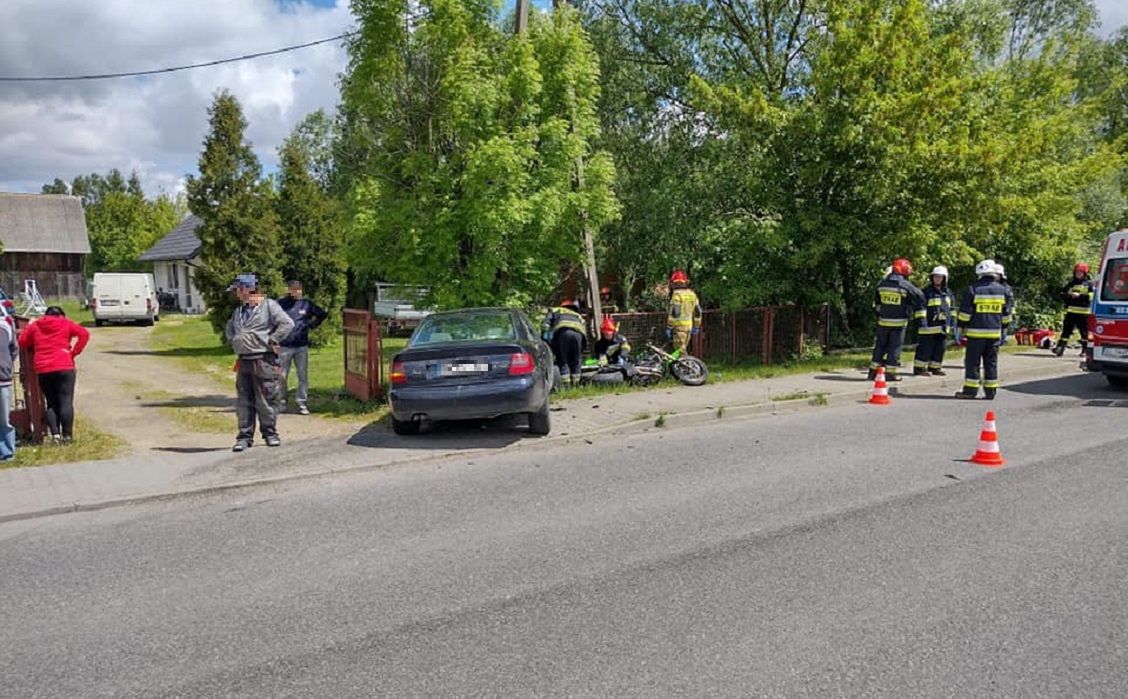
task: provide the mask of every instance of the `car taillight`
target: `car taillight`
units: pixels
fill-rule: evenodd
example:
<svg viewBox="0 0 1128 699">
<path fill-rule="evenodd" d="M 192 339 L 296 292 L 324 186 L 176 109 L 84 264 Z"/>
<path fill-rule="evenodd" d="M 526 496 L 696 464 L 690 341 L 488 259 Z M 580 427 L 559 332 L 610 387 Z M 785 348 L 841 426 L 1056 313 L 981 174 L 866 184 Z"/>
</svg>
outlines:
<svg viewBox="0 0 1128 699">
<path fill-rule="evenodd" d="M 152 299 L 150 298 L 148 299 L 147 300 L 147 311 L 152 311 L 153 306 Z"/>
<path fill-rule="evenodd" d="M 402 362 L 393 362 L 389 378 L 392 384 L 401 384 L 407 382 L 407 377 L 404 365 Z"/>
<path fill-rule="evenodd" d="M 96 298 L 92 299 L 90 305 L 91 309 L 96 309 L 98 305 L 98 301 Z"/>
<path fill-rule="evenodd" d="M 515 353 L 510 356 L 509 371 L 509 375 L 516 376 L 529 374 L 534 372 L 535 368 L 535 364 L 531 355 L 527 353 Z"/>
</svg>

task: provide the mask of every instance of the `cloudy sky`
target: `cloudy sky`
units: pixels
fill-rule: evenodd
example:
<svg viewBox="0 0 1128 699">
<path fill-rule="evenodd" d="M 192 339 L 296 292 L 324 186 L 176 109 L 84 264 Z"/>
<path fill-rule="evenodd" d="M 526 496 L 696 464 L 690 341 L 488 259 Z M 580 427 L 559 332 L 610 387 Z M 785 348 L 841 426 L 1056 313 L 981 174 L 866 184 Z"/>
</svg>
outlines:
<svg viewBox="0 0 1128 699">
<path fill-rule="evenodd" d="M 274 169 L 276 146 L 303 116 L 320 107 L 331 110 L 337 102 L 337 79 L 346 62 L 341 44 L 325 44 L 284 55 L 148 78 L 56 83 L 0 83 L 0 191 L 35 191 L 58 176 L 69 180 L 79 173 L 138 170 L 148 193 L 178 191 L 186 173 L 193 172 L 206 127 L 206 110 L 216 89 L 227 87 L 240 99 L 250 125 L 248 135 L 267 169 Z M 337 35 L 353 27 L 347 0 L 0 0 L 0 76 L 63 75 L 131 71 L 217 59 L 278 48 Z M 1105 33 L 1128 22 L 1128 1 L 1097 0 Z"/>
</svg>

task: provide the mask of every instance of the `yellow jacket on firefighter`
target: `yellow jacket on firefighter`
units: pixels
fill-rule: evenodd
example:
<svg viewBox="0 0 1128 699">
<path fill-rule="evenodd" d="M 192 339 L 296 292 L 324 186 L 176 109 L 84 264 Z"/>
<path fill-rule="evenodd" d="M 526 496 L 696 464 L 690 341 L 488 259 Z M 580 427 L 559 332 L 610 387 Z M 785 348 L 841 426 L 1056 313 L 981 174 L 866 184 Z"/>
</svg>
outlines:
<svg viewBox="0 0 1128 699">
<path fill-rule="evenodd" d="M 701 326 L 702 312 L 698 297 L 693 290 L 686 288 L 678 288 L 672 292 L 670 300 L 667 321 L 667 327 L 674 330 L 687 330 L 696 329 Z"/>
</svg>

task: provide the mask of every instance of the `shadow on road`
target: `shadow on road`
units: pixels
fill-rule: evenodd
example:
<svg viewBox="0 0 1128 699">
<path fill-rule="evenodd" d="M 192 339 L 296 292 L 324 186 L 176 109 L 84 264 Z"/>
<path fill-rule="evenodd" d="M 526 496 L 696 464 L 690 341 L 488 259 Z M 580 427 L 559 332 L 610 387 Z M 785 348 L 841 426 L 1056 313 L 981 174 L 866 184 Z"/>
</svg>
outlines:
<svg viewBox="0 0 1128 699">
<path fill-rule="evenodd" d="M 154 447 L 153 450 L 156 451 L 181 454 L 195 454 L 200 453 L 223 452 L 230 450 L 226 447 Z"/>
<path fill-rule="evenodd" d="M 217 408 L 216 412 L 230 413 L 234 411 L 234 397 L 230 395 L 210 394 L 206 395 L 170 397 L 166 399 L 146 400 L 141 403 L 142 407 L 183 408 Z"/>
<path fill-rule="evenodd" d="M 103 353 L 111 355 L 130 356 L 175 357 L 201 357 L 230 356 L 234 362 L 234 356 L 228 348 L 220 346 L 214 347 L 192 347 L 161 349 L 131 350 L 107 350 Z"/>
<path fill-rule="evenodd" d="M 486 420 L 443 422 L 433 425 L 431 429 L 415 436 L 400 436 L 393 433 L 390 428 L 381 423 L 370 424 L 353 435 L 347 442 L 350 446 L 429 450 L 494 449 L 508 446 L 529 437 L 524 420 L 516 418 L 500 418 L 495 420 Z"/>
<path fill-rule="evenodd" d="M 1004 390 L 1030 395 L 1047 396 L 1059 396 L 1092 400 L 1128 401 L 1128 391 L 1118 390 L 1108 385 L 1104 377 L 1099 374 L 1078 372 L 1078 374 L 1048 379 L 1041 379 L 1002 386 Z"/>
</svg>

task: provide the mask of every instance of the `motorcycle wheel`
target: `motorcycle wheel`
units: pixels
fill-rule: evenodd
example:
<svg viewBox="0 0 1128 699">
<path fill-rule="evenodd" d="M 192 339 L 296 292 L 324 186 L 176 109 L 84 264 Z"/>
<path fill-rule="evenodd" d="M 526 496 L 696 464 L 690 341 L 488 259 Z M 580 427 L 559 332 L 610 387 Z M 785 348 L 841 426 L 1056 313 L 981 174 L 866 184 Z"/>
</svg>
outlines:
<svg viewBox="0 0 1128 699">
<path fill-rule="evenodd" d="M 671 373 L 683 384 L 689 386 L 700 386 L 706 383 L 708 375 L 708 370 L 704 362 L 697 358 L 689 356 L 686 356 L 674 362 L 671 366 Z"/>
<path fill-rule="evenodd" d="M 657 384 L 664 378 L 665 370 L 661 358 L 654 354 L 641 357 L 634 365 L 634 370 L 631 380 L 632 384 L 640 386 L 649 386 Z"/>
</svg>

